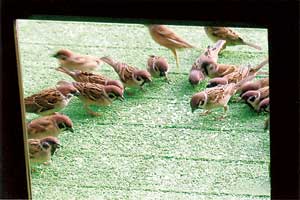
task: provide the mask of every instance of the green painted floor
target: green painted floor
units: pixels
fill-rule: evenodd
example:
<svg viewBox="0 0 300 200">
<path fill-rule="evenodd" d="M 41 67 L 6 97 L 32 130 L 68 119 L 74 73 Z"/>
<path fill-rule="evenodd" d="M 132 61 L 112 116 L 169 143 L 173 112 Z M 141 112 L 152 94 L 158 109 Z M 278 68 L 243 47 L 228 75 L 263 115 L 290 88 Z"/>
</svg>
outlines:
<svg viewBox="0 0 300 200">
<path fill-rule="evenodd" d="M 122 102 L 116 101 L 109 107 L 97 108 L 103 115 L 95 119 L 86 114 L 81 102 L 75 97 L 63 112 L 73 120 L 75 133 L 65 132 L 58 136 L 63 146 L 54 156 L 50 166 L 41 165 L 31 174 L 33 199 L 176 199 L 219 200 L 261 200 L 270 199 L 270 184 L 269 171 L 270 155 L 269 132 L 263 130 L 265 114 L 256 114 L 244 103 L 230 102 L 229 115 L 224 121 L 216 121 L 215 117 L 223 113 L 222 109 L 216 110 L 213 114 L 206 116 L 199 116 L 200 110 L 192 114 L 189 104 L 191 96 L 205 87 L 205 82 L 196 88 L 191 87 L 188 81 L 188 73 L 193 63 L 207 45 L 211 44 L 202 27 L 190 26 L 169 26 L 198 49 L 179 51 L 181 70 L 176 70 L 175 61 L 171 52 L 155 43 L 151 38 L 146 27 L 140 24 L 128 24 L 85 22 L 19 20 L 17 24 L 24 92 L 25 97 L 48 87 L 53 87 L 59 80 L 72 80 L 67 76 L 54 70 L 58 65 L 56 59 L 49 56 L 61 48 L 67 48 L 79 53 L 95 55 L 100 57 L 108 55 L 120 61 L 145 69 L 148 55 L 154 54 L 166 57 L 172 67 L 170 75 L 171 83 L 156 79 L 142 91 L 137 91 L 131 96 L 125 95 L 126 100 Z M 263 52 L 244 46 L 228 47 L 219 59 L 220 63 L 244 65 L 250 64 L 255 65 L 261 62 L 268 54 L 267 29 L 243 29 L 235 28 L 244 38 L 263 46 Z M 118 77 L 106 63 L 98 72 L 116 78 Z M 27 121 L 38 117 L 33 114 L 26 114 Z M 268 67 L 264 67 L 261 71 L 268 71 Z"/>
</svg>

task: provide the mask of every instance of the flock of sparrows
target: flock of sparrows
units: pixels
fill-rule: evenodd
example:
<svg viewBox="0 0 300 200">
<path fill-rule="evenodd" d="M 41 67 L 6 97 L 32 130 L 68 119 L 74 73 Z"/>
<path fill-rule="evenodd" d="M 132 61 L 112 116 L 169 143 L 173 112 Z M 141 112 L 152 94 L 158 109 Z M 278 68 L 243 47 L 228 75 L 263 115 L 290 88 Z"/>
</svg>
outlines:
<svg viewBox="0 0 300 200">
<path fill-rule="evenodd" d="M 40 115 L 42 116 L 27 123 L 27 131 L 30 161 L 33 163 L 48 163 L 56 150 L 60 145 L 57 138 L 60 133 L 67 130 L 73 132 L 73 123 L 69 117 L 58 112 L 67 106 L 71 99 L 75 96 L 81 100 L 87 113 L 93 116 L 99 116 L 101 113 L 94 112 L 89 105 L 106 106 L 111 105 L 115 99 L 124 100 L 124 92 L 126 88 L 139 88 L 143 89 L 144 84 L 152 81 L 152 78 L 163 77 L 169 82 L 168 75 L 170 67 L 166 58 L 152 55 L 148 57 L 146 70 L 137 68 L 115 60 L 107 56 L 99 58 L 87 55 L 80 55 L 66 49 L 58 50 L 53 56 L 58 60 L 60 65 L 56 70 L 65 74 L 73 78 L 75 82 L 59 81 L 55 87 L 45 89 L 24 99 L 26 112 Z M 239 35 L 228 28 L 224 27 L 204 27 L 205 31 L 208 36 L 215 44 L 208 47 L 193 64 L 189 74 L 189 81 L 193 87 L 198 84 L 207 77 L 211 78 L 206 89 L 195 94 L 191 97 L 190 104 L 192 112 L 200 108 L 205 110 L 203 114 L 207 114 L 212 110 L 219 107 L 223 107 L 226 115 L 229 100 L 235 93 L 240 92 L 240 97 L 255 110 L 258 112 L 264 111 L 269 112 L 269 79 L 265 78 L 252 81 L 264 65 L 268 63 L 267 59 L 255 67 L 241 67 L 233 65 L 217 63 L 219 54 L 226 46 L 235 45 L 248 45 L 257 49 L 262 49 L 258 46 L 244 41 Z M 177 66 L 179 66 L 179 62 L 178 55 L 176 50 L 184 48 L 195 48 L 187 42 L 165 25 L 147 25 L 151 36 L 155 42 L 171 50 L 175 57 Z M 118 75 L 120 80 L 115 80 L 100 74 L 94 72 L 105 63 L 110 65 Z"/>
</svg>

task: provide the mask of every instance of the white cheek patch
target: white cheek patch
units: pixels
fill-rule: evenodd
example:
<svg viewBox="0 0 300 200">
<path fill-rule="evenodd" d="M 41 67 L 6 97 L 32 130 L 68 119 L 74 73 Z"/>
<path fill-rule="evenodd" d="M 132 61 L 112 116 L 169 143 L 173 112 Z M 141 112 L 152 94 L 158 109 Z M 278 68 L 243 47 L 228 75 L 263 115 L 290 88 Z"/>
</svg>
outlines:
<svg viewBox="0 0 300 200">
<path fill-rule="evenodd" d="M 204 104 L 203 105 L 199 105 L 199 108 L 204 108 L 206 106 L 208 97 L 207 93 L 203 92 L 204 96 Z"/>
</svg>

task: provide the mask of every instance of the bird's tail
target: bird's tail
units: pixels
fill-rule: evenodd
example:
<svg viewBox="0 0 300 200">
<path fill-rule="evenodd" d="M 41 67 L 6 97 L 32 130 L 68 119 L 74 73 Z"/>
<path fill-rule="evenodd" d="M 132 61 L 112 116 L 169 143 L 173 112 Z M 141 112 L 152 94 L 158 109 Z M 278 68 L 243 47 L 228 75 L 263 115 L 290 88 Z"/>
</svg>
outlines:
<svg viewBox="0 0 300 200">
<path fill-rule="evenodd" d="M 243 41 L 244 44 L 254 48 L 258 50 L 262 50 L 262 48 L 258 45 L 245 41 Z"/>
<path fill-rule="evenodd" d="M 245 83 L 249 81 L 250 81 L 255 78 L 255 75 L 251 75 L 249 76 L 248 76 L 236 83 L 234 87 L 236 90 L 239 88 Z"/>
<path fill-rule="evenodd" d="M 56 70 L 64 73 L 72 77 L 76 76 L 75 75 L 75 72 L 71 71 L 66 68 L 62 67 L 59 67 L 54 70 Z"/>
<path fill-rule="evenodd" d="M 117 72 L 119 71 L 118 67 L 117 62 L 112 59 L 112 58 L 108 56 L 104 56 L 104 57 L 99 58 L 104 62 L 108 64 L 112 67 L 113 67 L 116 72 Z"/>
<path fill-rule="evenodd" d="M 255 67 L 251 68 L 251 72 L 250 70 L 251 74 L 258 72 L 261 68 L 267 64 L 268 64 L 269 60 L 267 57 L 265 60 L 260 63 L 260 64 Z"/>
</svg>

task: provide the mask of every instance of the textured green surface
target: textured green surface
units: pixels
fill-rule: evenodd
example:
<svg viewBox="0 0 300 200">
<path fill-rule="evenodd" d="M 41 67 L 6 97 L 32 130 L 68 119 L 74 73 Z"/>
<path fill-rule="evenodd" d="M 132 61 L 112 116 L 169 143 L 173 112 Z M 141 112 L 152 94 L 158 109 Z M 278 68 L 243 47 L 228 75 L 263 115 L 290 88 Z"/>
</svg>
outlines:
<svg viewBox="0 0 300 200">
<path fill-rule="evenodd" d="M 104 114 L 97 118 L 90 117 L 85 112 L 80 101 L 74 98 L 62 112 L 73 120 L 75 133 L 65 132 L 58 137 L 63 146 L 53 158 L 51 165 L 47 166 L 41 165 L 32 174 L 32 190 L 34 199 L 155 199 L 244 200 L 259 200 L 270 199 L 270 183 L 268 167 L 270 160 L 269 132 L 262 131 L 265 115 L 254 113 L 246 104 L 231 102 L 228 117 L 220 122 L 214 119 L 222 113 L 223 109 L 217 109 L 212 115 L 200 116 L 198 112 L 192 114 L 189 105 L 190 96 L 205 87 L 204 83 L 193 89 L 188 82 L 188 74 L 190 67 L 206 46 L 211 44 L 201 27 L 169 26 L 198 48 L 180 51 L 180 70 L 176 70 L 175 61 L 170 51 L 154 43 L 145 26 L 138 24 L 119 24 L 76 22 L 38 21 L 18 21 L 18 33 L 23 79 L 24 95 L 28 96 L 45 88 L 54 86 L 58 80 L 72 80 L 65 75 L 54 70 L 58 62 L 49 56 L 61 48 L 68 48 L 79 53 L 103 56 L 109 55 L 116 59 L 145 69 L 148 55 L 154 54 L 166 57 L 172 67 L 170 75 L 171 84 L 155 79 L 152 84 L 144 86 L 146 91 L 136 91 L 132 97 L 125 94 L 125 102 L 115 102 L 110 107 L 94 108 Z M 244 38 L 261 45 L 263 49 L 261 52 L 246 46 L 228 47 L 219 59 L 219 63 L 226 63 L 242 65 L 259 64 L 268 54 L 267 29 L 243 29 L 235 28 Z M 118 77 L 108 65 L 103 65 L 99 72 L 114 78 Z M 26 121 L 38 117 L 33 114 L 26 114 Z M 268 67 L 264 67 L 261 71 L 268 71 Z"/>
</svg>

